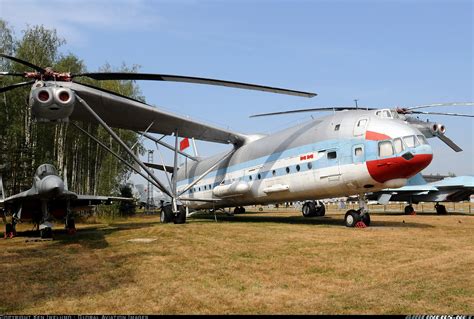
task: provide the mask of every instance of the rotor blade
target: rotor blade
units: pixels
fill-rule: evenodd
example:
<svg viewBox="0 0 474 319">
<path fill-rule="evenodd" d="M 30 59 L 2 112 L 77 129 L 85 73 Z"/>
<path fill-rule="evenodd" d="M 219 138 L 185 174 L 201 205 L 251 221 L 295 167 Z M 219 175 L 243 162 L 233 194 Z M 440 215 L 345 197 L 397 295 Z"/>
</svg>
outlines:
<svg viewBox="0 0 474 319">
<path fill-rule="evenodd" d="M 435 107 L 446 106 L 474 106 L 474 102 L 451 102 L 447 103 L 439 103 L 433 104 L 421 105 L 405 108 L 409 110 L 423 108 Z"/>
<path fill-rule="evenodd" d="M 23 60 L 18 58 L 1 53 L 0 52 L 0 57 L 5 57 L 3 58 L 9 59 L 16 62 L 30 67 L 42 73 L 45 73 L 46 71 L 46 70 L 29 62 Z"/>
<path fill-rule="evenodd" d="M 25 74 L 23 73 L 17 73 L 3 72 L 4 71 L 0 72 L 0 76 L 16 76 L 25 77 Z"/>
<path fill-rule="evenodd" d="M 14 84 L 9 86 L 3 87 L 0 88 L 0 93 L 6 92 L 10 90 L 24 86 L 35 83 L 35 80 L 32 81 L 22 82 Z"/>
<path fill-rule="evenodd" d="M 239 82 L 227 81 L 205 78 L 184 76 L 160 74 L 134 73 L 117 72 L 103 72 L 99 73 L 84 73 L 72 75 L 72 77 L 88 77 L 97 80 L 143 80 L 166 81 L 200 84 L 223 86 L 243 89 L 263 91 L 282 94 L 306 97 L 313 97 L 317 95 L 316 93 L 306 92 L 286 89 Z"/>
<path fill-rule="evenodd" d="M 455 116 L 464 117 L 474 117 L 474 115 L 468 114 L 451 113 L 439 112 L 432 112 L 414 111 L 409 111 L 408 114 L 420 114 L 437 115 Z"/>
<path fill-rule="evenodd" d="M 375 108 L 357 107 L 355 107 L 351 106 L 349 107 L 339 106 L 337 107 L 325 107 L 315 108 L 301 109 L 285 111 L 278 112 L 266 113 L 257 114 L 249 116 L 250 118 L 267 116 L 280 115 L 296 113 L 308 112 L 323 111 L 332 111 L 353 110 L 371 110 Z"/>
<path fill-rule="evenodd" d="M 443 134 L 437 134 L 436 136 L 451 148 L 456 152 L 461 152 L 462 150 L 461 148 L 445 135 Z"/>
</svg>

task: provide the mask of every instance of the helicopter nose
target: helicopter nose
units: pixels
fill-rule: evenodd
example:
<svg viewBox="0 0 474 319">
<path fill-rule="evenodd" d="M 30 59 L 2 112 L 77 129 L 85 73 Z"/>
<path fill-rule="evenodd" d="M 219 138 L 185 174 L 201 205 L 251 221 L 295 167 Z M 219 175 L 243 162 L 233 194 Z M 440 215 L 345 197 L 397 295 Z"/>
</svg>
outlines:
<svg viewBox="0 0 474 319">
<path fill-rule="evenodd" d="M 46 176 L 41 182 L 41 184 L 39 190 L 38 189 L 40 195 L 56 196 L 60 194 L 64 191 L 64 184 L 62 180 L 62 179 L 57 176 Z"/>
<path fill-rule="evenodd" d="M 396 157 L 375 160 L 366 162 L 369 173 L 374 180 L 381 183 L 391 180 L 398 179 L 407 179 L 417 174 L 429 165 L 433 158 L 431 146 L 427 145 L 421 145 L 414 149 L 408 150 L 400 156 Z"/>
</svg>

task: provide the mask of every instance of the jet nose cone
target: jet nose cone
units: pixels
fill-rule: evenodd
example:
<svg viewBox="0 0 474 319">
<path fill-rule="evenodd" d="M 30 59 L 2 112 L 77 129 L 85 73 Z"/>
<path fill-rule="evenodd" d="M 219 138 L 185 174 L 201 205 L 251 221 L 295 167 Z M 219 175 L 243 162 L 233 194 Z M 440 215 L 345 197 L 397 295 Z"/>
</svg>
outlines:
<svg viewBox="0 0 474 319">
<path fill-rule="evenodd" d="M 60 178 L 56 176 L 46 176 L 42 181 L 39 189 L 39 193 L 44 195 L 55 196 L 59 195 L 60 194 L 64 191 L 64 184 L 61 178 Z"/>
</svg>

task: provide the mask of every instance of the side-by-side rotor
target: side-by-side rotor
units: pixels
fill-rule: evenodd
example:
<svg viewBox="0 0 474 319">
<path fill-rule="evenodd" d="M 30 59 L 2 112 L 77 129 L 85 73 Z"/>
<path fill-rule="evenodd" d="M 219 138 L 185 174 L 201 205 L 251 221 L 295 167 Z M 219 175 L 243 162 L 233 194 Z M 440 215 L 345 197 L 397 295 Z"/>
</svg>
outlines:
<svg viewBox="0 0 474 319">
<path fill-rule="evenodd" d="M 51 68 L 42 68 L 31 63 L 15 57 L 0 53 L 0 57 L 2 57 L 27 66 L 35 70 L 34 72 L 26 72 L 22 73 L 12 72 L 0 72 L 0 76 L 12 76 L 21 77 L 34 80 L 49 81 L 65 81 L 69 82 L 74 81 L 78 78 L 85 77 L 97 80 L 141 80 L 164 81 L 211 85 L 269 92 L 273 93 L 290 95 L 310 98 L 316 96 L 316 93 L 293 90 L 247 83 L 206 78 L 187 76 L 163 74 L 137 73 L 117 72 L 97 72 L 79 73 L 75 74 L 71 73 L 62 73 L 56 72 Z M 28 81 L 8 86 L 0 89 L 0 93 L 32 83 Z"/>
</svg>

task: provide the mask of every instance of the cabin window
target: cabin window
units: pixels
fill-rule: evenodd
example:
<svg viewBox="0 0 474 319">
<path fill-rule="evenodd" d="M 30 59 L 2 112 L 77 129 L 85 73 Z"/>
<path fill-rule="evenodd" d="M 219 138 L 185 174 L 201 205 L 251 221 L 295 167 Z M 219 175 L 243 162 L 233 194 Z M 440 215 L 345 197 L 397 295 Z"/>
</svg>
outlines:
<svg viewBox="0 0 474 319">
<path fill-rule="evenodd" d="M 299 173 L 300 169 L 300 165 L 296 165 L 296 169 Z"/>
<path fill-rule="evenodd" d="M 209 189 L 210 191 L 212 187 L 210 186 L 212 185 L 209 185 Z"/>
<path fill-rule="evenodd" d="M 427 145 L 428 143 L 424 135 L 417 135 L 417 137 L 421 145 Z"/>
<path fill-rule="evenodd" d="M 198 191 L 201 191 L 201 188 L 199 186 Z"/>
<path fill-rule="evenodd" d="M 250 174 L 249 179 L 251 182 L 252 180 L 252 176 Z"/>
<path fill-rule="evenodd" d="M 393 155 L 393 151 L 392 142 L 390 141 L 381 141 L 383 142 L 379 142 L 378 147 L 379 151 L 379 155 L 380 157 L 384 157 Z"/>
<path fill-rule="evenodd" d="M 205 184 L 204 189 L 205 191 L 207 188 Z"/>
<path fill-rule="evenodd" d="M 276 171 L 274 169 L 272 172 L 273 177 L 274 176 L 276 175 Z"/>
<path fill-rule="evenodd" d="M 337 158 L 337 154 L 336 151 L 331 151 L 327 153 L 327 158 L 330 159 L 335 159 Z"/>
<path fill-rule="evenodd" d="M 312 164 L 313 163 L 309 162 L 307 164 L 308 169 L 312 169 Z"/>
<path fill-rule="evenodd" d="M 412 136 L 407 136 L 403 138 L 403 139 L 405 143 L 408 147 L 415 147 L 419 145 L 419 143 L 417 139 L 416 139 L 414 135 L 410 135 Z"/>
<path fill-rule="evenodd" d="M 340 129 L 340 124 L 339 124 L 335 125 L 335 126 L 334 130 L 337 131 Z"/>
<path fill-rule="evenodd" d="M 399 138 L 395 138 L 393 142 L 395 150 L 395 154 L 396 152 L 397 154 L 403 151 L 404 149 L 404 147 L 401 139 Z"/>
<path fill-rule="evenodd" d="M 363 155 L 363 151 L 362 147 L 356 147 L 354 151 L 354 155 L 357 156 L 361 156 Z"/>
<path fill-rule="evenodd" d="M 260 181 L 261 178 L 261 176 L 260 172 L 257 176 L 257 177 Z"/>
<path fill-rule="evenodd" d="M 286 167 L 286 173 L 290 173 L 290 168 L 288 167 Z"/>
</svg>

